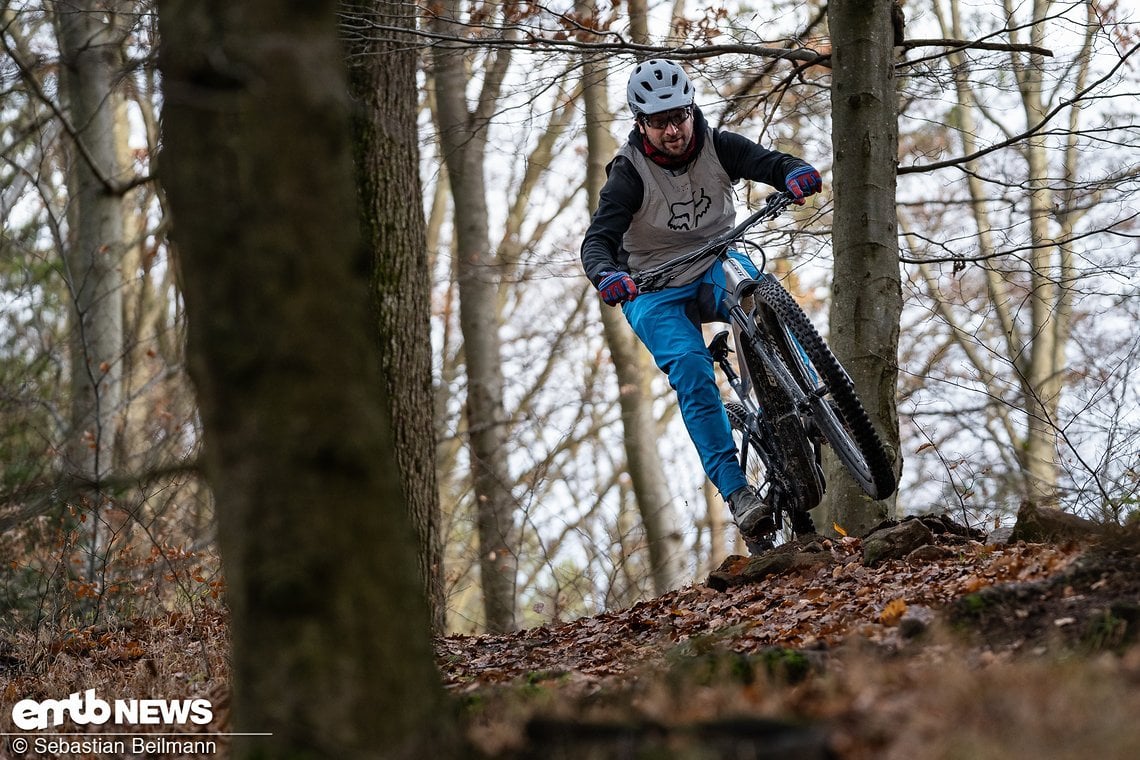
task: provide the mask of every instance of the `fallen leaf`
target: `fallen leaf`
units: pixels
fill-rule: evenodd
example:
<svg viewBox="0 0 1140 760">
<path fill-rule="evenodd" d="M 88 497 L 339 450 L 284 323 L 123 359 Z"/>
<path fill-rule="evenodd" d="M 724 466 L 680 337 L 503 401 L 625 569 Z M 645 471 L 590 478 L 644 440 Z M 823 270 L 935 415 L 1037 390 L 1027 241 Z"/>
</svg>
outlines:
<svg viewBox="0 0 1140 760">
<path fill-rule="evenodd" d="M 887 626 L 896 626 L 908 609 L 906 602 L 901 598 L 896 598 L 888 602 L 884 609 L 880 612 L 879 619 L 881 623 Z"/>
</svg>

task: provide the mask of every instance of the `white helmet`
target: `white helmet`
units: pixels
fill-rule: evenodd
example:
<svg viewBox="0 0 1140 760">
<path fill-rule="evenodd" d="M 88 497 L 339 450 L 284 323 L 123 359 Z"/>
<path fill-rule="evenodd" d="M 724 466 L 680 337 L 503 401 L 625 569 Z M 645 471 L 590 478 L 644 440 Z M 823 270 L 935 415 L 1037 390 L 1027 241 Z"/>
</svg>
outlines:
<svg viewBox="0 0 1140 760">
<path fill-rule="evenodd" d="M 634 115 L 652 114 L 693 105 L 694 93 L 692 84 L 682 68 L 675 62 L 664 59 L 651 59 L 638 64 L 630 76 L 627 86 L 627 100 Z"/>
</svg>

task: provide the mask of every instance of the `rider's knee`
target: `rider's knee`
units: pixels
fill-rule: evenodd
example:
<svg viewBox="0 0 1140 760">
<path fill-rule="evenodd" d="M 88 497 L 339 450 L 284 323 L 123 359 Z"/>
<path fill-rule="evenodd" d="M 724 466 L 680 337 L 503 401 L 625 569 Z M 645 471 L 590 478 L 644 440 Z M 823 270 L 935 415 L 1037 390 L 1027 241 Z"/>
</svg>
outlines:
<svg viewBox="0 0 1140 760">
<path fill-rule="evenodd" d="M 687 393 L 704 389 L 715 385 L 715 378 L 712 365 L 708 353 L 704 352 L 687 352 L 680 355 L 673 360 L 668 369 L 668 374 L 671 386 L 679 393 Z"/>
</svg>

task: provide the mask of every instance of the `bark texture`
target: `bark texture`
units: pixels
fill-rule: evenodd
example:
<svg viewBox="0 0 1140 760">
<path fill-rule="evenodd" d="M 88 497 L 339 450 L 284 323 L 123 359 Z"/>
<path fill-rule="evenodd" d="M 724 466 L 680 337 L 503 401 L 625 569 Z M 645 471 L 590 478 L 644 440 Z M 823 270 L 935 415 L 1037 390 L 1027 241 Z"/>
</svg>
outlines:
<svg viewBox="0 0 1140 760">
<path fill-rule="evenodd" d="M 891 450 L 898 452 L 899 436 L 896 393 L 899 322 L 902 307 L 895 202 L 898 135 L 890 0 L 833 0 L 828 7 L 828 21 L 832 36 L 834 64 L 832 86 L 835 215 L 834 226 L 834 270 L 830 316 L 829 344 L 851 375 L 871 417 Z M 837 460 L 829 456 L 826 463 L 828 493 L 817 511 L 816 524 L 826 531 L 835 523 L 852 535 L 861 535 L 892 513 L 894 498 L 872 503 L 843 471 Z"/>
<path fill-rule="evenodd" d="M 299 4 L 268 0 L 223 4 L 171 0 L 159 4 L 165 98 L 163 176 L 169 195 L 187 305 L 190 369 L 200 396 L 207 478 L 215 493 L 233 640 L 233 731 L 268 733 L 234 737 L 233 757 L 446 757 L 449 728 L 431 650 L 428 615 L 417 576 L 414 542 L 397 473 L 369 293 L 374 258 L 359 236 L 344 58 L 337 36 L 337 2 Z"/>
<path fill-rule="evenodd" d="M 373 257 L 372 293 L 388 399 L 403 493 L 419 546 L 419 571 L 429 598 L 434 628 L 443 633 L 445 608 L 442 580 L 442 546 L 436 465 L 431 376 L 430 287 L 418 159 L 416 49 L 408 34 L 395 31 L 414 28 L 413 6 L 364 1 L 343 3 L 342 35 L 349 64 L 349 88 L 354 102 L 353 117 L 356 176 L 360 199 L 361 230 Z"/>
</svg>

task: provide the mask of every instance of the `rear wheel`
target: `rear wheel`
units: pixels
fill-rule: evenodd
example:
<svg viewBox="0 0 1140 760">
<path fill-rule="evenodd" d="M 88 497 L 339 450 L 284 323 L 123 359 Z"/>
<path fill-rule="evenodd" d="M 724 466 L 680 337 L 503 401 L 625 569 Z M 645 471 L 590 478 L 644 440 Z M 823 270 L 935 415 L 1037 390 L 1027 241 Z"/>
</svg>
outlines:
<svg viewBox="0 0 1140 760">
<path fill-rule="evenodd" d="M 765 460 L 766 454 L 762 453 L 754 427 L 749 421 L 744 407 L 737 403 L 728 403 L 726 408 L 739 451 L 743 452 L 742 468 L 749 483 L 764 497 L 768 497 L 773 486 L 768 475 L 769 467 Z M 759 540 L 745 536 L 745 541 L 751 554 L 758 554 L 778 544 L 784 544 L 798 536 L 815 533 L 815 527 L 809 513 L 804 509 L 789 503 L 785 497 L 780 514 L 776 536 Z M 745 449 L 745 438 L 749 441 Z"/>
<path fill-rule="evenodd" d="M 753 394 L 760 411 L 758 419 L 751 419 L 742 405 L 728 405 L 730 422 L 737 433 L 739 450 L 745 454 L 741 464 L 749 481 L 781 515 L 778 539 L 787 540 L 794 536 L 816 532 L 809 511 L 820 503 L 825 488 L 816 447 L 805 429 L 796 404 L 772 374 L 761 356 L 762 348 L 752 345 L 751 340 L 763 340 L 765 335 L 778 335 L 778 323 L 762 309 L 757 318 L 770 321 L 752 337 L 742 336 L 742 358 L 751 380 Z M 778 343 L 764 347 L 782 357 L 784 348 Z"/>
<path fill-rule="evenodd" d="M 786 345 L 781 354 L 807 396 L 812 425 L 831 446 L 846 469 L 867 495 L 877 500 L 891 496 L 896 486 L 893 463 L 860 400 L 850 377 L 793 298 L 771 275 L 763 275 L 755 294 L 778 319 Z"/>
</svg>

